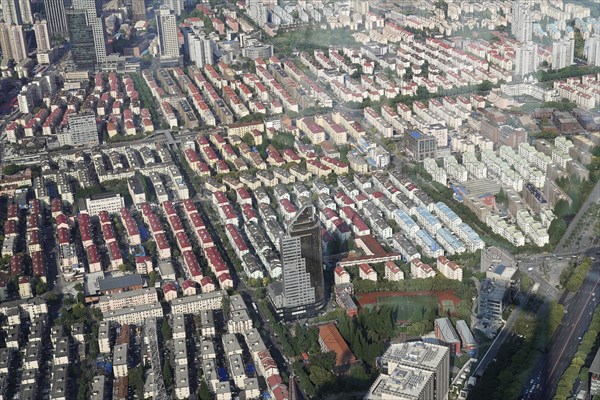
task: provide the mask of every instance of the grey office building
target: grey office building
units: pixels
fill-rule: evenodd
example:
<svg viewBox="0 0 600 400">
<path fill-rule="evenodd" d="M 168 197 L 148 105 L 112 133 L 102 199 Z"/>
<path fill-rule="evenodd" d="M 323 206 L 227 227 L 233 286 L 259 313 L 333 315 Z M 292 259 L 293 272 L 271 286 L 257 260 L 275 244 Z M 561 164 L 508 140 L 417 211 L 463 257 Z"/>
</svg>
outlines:
<svg viewBox="0 0 600 400">
<path fill-rule="evenodd" d="M 280 241 L 280 249 L 283 267 L 282 280 L 271 285 L 269 292 L 271 301 L 278 315 L 286 319 L 291 319 L 312 314 L 322 307 L 325 302 L 322 251 L 322 243 L 320 223 L 313 205 L 305 205 L 289 223 L 286 234 Z"/>
<path fill-rule="evenodd" d="M 77 69 L 86 70 L 94 70 L 97 64 L 97 60 L 95 50 L 93 31 L 91 26 L 87 22 L 87 16 L 85 10 L 70 9 L 66 11 L 66 18 L 70 40 L 72 60 Z"/>
<path fill-rule="evenodd" d="M 97 69 L 98 65 L 106 62 L 107 58 L 106 37 L 104 22 L 100 14 L 100 4 L 94 0 L 73 0 L 72 7 L 67 12 L 67 24 L 71 43 L 72 59 L 78 69 L 89 70 L 93 70 Z"/>
</svg>

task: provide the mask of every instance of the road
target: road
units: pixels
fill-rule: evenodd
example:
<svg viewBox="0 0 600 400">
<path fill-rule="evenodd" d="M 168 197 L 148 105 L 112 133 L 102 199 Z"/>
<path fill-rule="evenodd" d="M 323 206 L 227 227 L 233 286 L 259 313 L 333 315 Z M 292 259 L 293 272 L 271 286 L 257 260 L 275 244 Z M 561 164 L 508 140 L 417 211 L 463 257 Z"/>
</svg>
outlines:
<svg viewBox="0 0 600 400">
<path fill-rule="evenodd" d="M 476 377 L 479 372 L 480 376 L 486 369 L 491 362 L 495 359 L 498 352 L 500 348 L 505 341 L 512 333 L 512 329 L 514 325 L 518 319 L 521 313 L 521 308 L 517 307 L 511 314 L 502 329 L 498 334 L 487 351 L 481 359 L 477 366 L 473 371 L 472 375 Z"/>
<path fill-rule="evenodd" d="M 556 254 L 560 254 L 573 252 L 572 249 L 565 247 L 565 243 L 572 234 L 572 233 L 578 225 L 582 217 L 587 211 L 590 206 L 591 205 L 598 202 L 600 199 L 600 181 L 598 181 L 586 201 L 582 206 L 574 218 L 569 225 L 565 233 L 562 237 L 558 245 L 556 246 L 555 251 Z"/>
<path fill-rule="evenodd" d="M 522 399 L 541 400 L 553 398 L 558 383 L 564 371 L 570 364 L 580 342 L 590 323 L 593 312 L 600 300 L 600 262 L 594 262 L 581 287 L 565 305 L 567 311 L 548 346 L 548 350 L 540 359 L 532 371 L 530 382 L 540 381 L 539 387 L 532 391 L 529 384 L 525 387 L 522 395 Z"/>
</svg>

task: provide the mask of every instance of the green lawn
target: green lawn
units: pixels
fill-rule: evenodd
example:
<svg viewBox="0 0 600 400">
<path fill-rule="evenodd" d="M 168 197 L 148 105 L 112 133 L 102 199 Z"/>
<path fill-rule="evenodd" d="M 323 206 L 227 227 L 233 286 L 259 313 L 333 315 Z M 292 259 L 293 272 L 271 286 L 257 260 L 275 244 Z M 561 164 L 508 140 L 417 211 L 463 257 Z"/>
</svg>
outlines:
<svg viewBox="0 0 600 400">
<path fill-rule="evenodd" d="M 437 296 L 433 295 L 419 295 L 417 296 L 407 296 L 385 297 L 380 297 L 378 300 L 378 305 L 386 305 L 392 307 L 394 311 L 394 318 L 395 322 L 402 321 L 407 321 L 411 319 L 416 312 L 424 313 L 428 310 L 436 310 L 439 306 Z M 374 305 L 366 305 L 365 308 L 369 309 Z"/>
</svg>

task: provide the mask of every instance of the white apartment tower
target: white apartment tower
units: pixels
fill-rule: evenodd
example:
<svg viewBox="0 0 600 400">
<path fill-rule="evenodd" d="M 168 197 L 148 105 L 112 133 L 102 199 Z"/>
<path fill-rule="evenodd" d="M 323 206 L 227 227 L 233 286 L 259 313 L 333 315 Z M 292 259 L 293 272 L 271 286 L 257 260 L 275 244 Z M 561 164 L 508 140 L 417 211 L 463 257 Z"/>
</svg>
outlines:
<svg viewBox="0 0 600 400">
<path fill-rule="evenodd" d="M 552 56 L 552 69 L 556 70 L 567 67 L 573 64 L 574 56 L 574 39 L 562 39 L 553 43 Z"/>
<path fill-rule="evenodd" d="M 531 12 L 529 6 L 529 2 L 520 0 L 514 0 L 512 6 L 511 33 L 515 36 L 518 41 L 525 43 L 532 40 L 533 24 L 531 16 Z"/>
<path fill-rule="evenodd" d="M 15 63 L 18 63 L 26 58 L 28 53 L 22 25 L 11 25 L 0 22 L 0 46 L 2 49 L 4 58 L 14 60 Z"/>
<path fill-rule="evenodd" d="M 33 17 L 31 9 L 31 5 L 30 0 L 1 0 L 0 3 L 2 11 L 4 21 L 8 24 L 22 25 L 23 24 L 29 24 L 33 23 Z"/>
<path fill-rule="evenodd" d="M 157 24 L 157 30 L 159 42 L 160 54 L 161 56 L 169 58 L 177 58 L 179 55 L 179 47 L 177 31 L 177 22 L 175 13 L 167 7 L 161 6 L 156 16 Z"/>
<path fill-rule="evenodd" d="M 248 5 L 248 13 L 251 19 L 260 27 L 267 23 L 267 9 L 264 0 L 249 0 Z"/>
<path fill-rule="evenodd" d="M 165 0 L 163 4 L 175 13 L 176 16 L 180 16 L 183 13 L 184 9 L 184 1 L 182 0 Z"/>
<path fill-rule="evenodd" d="M 213 42 L 196 26 L 184 29 L 185 41 L 185 49 L 190 61 L 194 62 L 198 67 L 202 67 L 207 64 L 212 65 L 213 63 Z"/>
<path fill-rule="evenodd" d="M 516 51 L 515 74 L 522 77 L 536 72 L 538 68 L 539 63 L 538 54 L 538 45 L 531 42 L 521 45 L 516 47 Z"/>
<path fill-rule="evenodd" d="M 585 41 L 585 45 L 584 52 L 587 59 L 589 65 L 600 66 L 600 34 L 596 34 Z"/>
<path fill-rule="evenodd" d="M 33 26 L 33 30 L 34 30 L 37 47 L 38 52 L 42 52 L 49 51 L 51 48 L 50 38 L 49 36 L 48 25 L 46 20 L 37 20 Z"/>
</svg>

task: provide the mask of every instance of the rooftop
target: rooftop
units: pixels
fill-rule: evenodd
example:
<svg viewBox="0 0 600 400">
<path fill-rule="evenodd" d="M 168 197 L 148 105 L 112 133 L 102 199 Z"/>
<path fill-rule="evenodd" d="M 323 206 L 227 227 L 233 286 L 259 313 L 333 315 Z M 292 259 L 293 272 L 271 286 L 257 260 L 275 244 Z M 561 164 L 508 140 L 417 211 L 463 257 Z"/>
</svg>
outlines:
<svg viewBox="0 0 600 400">
<path fill-rule="evenodd" d="M 324 346 L 330 351 L 335 352 L 336 356 L 336 366 L 338 366 L 353 363 L 357 361 L 355 356 L 351 351 L 335 325 L 333 323 L 319 326 L 319 337 Z"/>
</svg>

